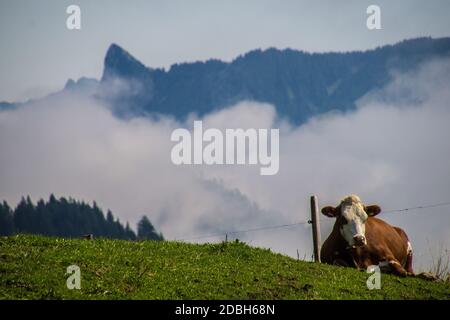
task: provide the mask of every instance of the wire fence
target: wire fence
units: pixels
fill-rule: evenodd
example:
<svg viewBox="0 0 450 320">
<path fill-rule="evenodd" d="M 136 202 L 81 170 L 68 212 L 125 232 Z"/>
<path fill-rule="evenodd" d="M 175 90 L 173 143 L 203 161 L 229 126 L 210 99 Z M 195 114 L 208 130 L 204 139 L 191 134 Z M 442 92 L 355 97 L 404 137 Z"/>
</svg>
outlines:
<svg viewBox="0 0 450 320">
<path fill-rule="evenodd" d="M 302 225 L 312 224 L 311 220 L 305 220 L 303 221 L 286 224 L 275 225 L 258 227 L 240 230 L 225 231 L 219 233 L 200 235 L 198 236 L 186 237 L 179 239 L 174 240 L 181 241 L 189 241 L 209 238 L 224 237 L 228 237 L 228 235 L 232 235 L 241 234 L 260 231 L 267 230 L 287 228 Z M 439 207 L 450 206 L 450 202 L 442 202 L 428 205 L 424 205 L 399 209 L 397 209 L 382 211 L 382 214 L 401 213 L 406 214 L 412 211 Z M 332 221 L 333 220 L 327 219 L 320 219 L 320 222 Z"/>
</svg>

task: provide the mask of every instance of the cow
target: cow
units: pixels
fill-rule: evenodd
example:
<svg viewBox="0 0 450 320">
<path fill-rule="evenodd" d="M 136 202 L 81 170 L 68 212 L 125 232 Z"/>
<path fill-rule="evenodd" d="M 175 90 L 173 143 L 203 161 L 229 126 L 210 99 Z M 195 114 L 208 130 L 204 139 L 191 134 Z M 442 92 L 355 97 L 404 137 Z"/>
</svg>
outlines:
<svg viewBox="0 0 450 320">
<path fill-rule="evenodd" d="M 337 207 L 329 206 L 323 207 L 321 211 L 325 216 L 336 219 L 331 233 L 324 243 L 321 249 L 321 261 L 325 263 L 351 267 L 365 270 L 372 265 L 378 265 L 383 272 L 395 274 L 401 276 L 414 275 L 412 264 L 413 254 L 411 244 L 405 232 L 401 229 L 374 217 L 382 211 L 378 205 L 364 205 L 357 195 L 350 195 L 341 200 Z"/>
</svg>

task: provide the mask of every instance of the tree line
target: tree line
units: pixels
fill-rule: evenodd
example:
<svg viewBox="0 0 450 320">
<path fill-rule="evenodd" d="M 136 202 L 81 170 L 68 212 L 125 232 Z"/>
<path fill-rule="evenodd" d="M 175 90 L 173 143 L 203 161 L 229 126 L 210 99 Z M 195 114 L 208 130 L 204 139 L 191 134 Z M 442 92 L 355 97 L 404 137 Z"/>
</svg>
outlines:
<svg viewBox="0 0 450 320">
<path fill-rule="evenodd" d="M 29 196 L 21 199 L 15 209 L 11 208 L 5 200 L 0 205 L 0 235 L 4 236 L 22 233 L 62 237 L 78 237 L 88 234 L 92 234 L 96 237 L 103 237 L 115 239 L 138 240 L 163 240 L 163 233 L 158 233 L 146 215 L 144 215 L 137 224 L 137 234 L 131 229 L 128 222 L 124 226 L 108 209 L 106 216 L 94 201 L 92 206 L 82 201 L 77 201 L 71 198 L 67 199 L 63 197 L 58 199 L 52 194 L 47 202 L 41 199 L 35 204 L 32 201 Z"/>
</svg>

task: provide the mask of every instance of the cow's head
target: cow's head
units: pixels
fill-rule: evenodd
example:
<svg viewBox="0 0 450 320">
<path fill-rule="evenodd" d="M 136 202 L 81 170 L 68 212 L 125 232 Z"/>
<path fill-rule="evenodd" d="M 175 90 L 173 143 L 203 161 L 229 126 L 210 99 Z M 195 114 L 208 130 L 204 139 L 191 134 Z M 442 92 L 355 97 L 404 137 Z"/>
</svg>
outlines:
<svg viewBox="0 0 450 320">
<path fill-rule="evenodd" d="M 365 233 L 365 223 L 368 217 L 377 215 L 381 210 L 379 206 L 375 205 L 365 206 L 361 201 L 359 197 L 355 195 L 351 195 L 344 198 L 337 207 L 327 206 L 321 209 L 323 214 L 329 217 L 335 217 L 337 226 L 341 235 L 346 241 L 350 247 L 362 246 L 367 244 Z"/>
</svg>

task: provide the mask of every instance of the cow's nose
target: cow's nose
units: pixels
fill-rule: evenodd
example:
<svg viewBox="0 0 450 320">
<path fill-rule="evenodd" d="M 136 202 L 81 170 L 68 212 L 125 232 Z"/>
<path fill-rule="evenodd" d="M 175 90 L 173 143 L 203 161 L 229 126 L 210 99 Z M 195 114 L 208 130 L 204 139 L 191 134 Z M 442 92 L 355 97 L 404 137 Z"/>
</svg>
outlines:
<svg viewBox="0 0 450 320">
<path fill-rule="evenodd" d="M 365 244 L 365 237 L 362 235 L 357 235 L 353 237 L 354 241 L 355 241 L 355 245 L 360 246 Z"/>
</svg>

